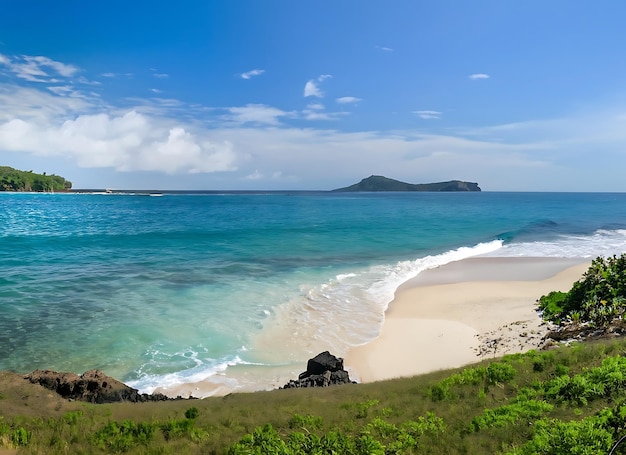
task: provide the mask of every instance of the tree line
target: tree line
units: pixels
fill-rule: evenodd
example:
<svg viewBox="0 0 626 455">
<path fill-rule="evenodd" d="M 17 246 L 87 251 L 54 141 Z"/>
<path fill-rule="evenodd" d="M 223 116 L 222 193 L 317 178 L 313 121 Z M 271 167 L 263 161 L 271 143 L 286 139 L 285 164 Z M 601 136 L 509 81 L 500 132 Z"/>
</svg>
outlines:
<svg viewBox="0 0 626 455">
<path fill-rule="evenodd" d="M 72 183 L 64 178 L 54 174 L 48 175 L 44 172 L 43 174 L 37 174 L 32 171 L 22 171 L 6 166 L 0 166 L 0 191 L 29 192 L 52 192 L 67 191 L 72 188 Z"/>
</svg>

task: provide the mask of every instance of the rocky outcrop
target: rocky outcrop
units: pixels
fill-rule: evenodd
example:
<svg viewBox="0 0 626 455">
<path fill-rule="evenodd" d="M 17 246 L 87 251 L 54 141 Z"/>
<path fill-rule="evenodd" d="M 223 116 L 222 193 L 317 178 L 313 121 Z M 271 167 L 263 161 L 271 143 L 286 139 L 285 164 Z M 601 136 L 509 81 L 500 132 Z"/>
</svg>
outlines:
<svg viewBox="0 0 626 455">
<path fill-rule="evenodd" d="M 350 380 L 348 372 L 344 368 L 343 363 L 343 359 L 338 358 L 326 351 L 324 351 L 308 361 L 306 371 L 300 374 L 298 379 L 289 381 L 282 389 L 293 388 L 324 387 L 334 385 L 354 383 Z"/>
<path fill-rule="evenodd" d="M 550 347 L 556 342 L 587 341 L 610 338 L 621 337 L 626 335 L 626 322 L 620 319 L 612 322 L 602 327 L 596 327 L 591 325 L 570 323 L 557 326 L 548 332 L 544 338 L 546 347 Z"/>
<path fill-rule="evenodd" d="M 32 383 L 38 384 L 61 395 L 63 398 L 94 403 L 133 402 L 164 401 L 173 399 L 161 394 L 143 394 L 119 381 L 106 375 L 100 370 L 90 370 L 81 375 L 71 373 L 46 370 L 36 370 L 25 377 Z M 183 399 L 179 397 L 175 399 Z"/>
<path fill-rule="evenodd" d="M 481 190 L 477 183 L 455 180 L 443 182 L 420 184 L 413 184 L 407 183 L 377 175 L 373 175 L 369 177 L 361 180 L 360 182 L 350 186 L 333 190 L 335 192 L 480 192 Z"/>
</svg>

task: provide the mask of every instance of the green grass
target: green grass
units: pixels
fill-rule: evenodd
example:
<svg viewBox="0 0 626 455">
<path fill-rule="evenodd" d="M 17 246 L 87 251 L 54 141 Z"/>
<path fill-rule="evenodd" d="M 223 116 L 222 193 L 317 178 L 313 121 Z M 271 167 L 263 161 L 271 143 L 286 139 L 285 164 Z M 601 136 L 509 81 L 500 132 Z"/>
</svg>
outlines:
<svg viewBox="0 0 626 455">
<path fill-rule="evenodd" d="M 367 384 L 338 386 L 322 389 L 295 389 L 232 395 L 201 400 L 134 404 L 128 403 L 101 405 L 62 401 L 33 385 L 18 391 L 0 388 L 3 399 L 0 405 L 0 446 L 26 454 L 95 454 L 116 453 L 139 454 L 298 454 L 302 453 L 379 454 L 513 454 L 608 453 L 611 444 L 626 432 L 626 341 L 615 340 L 580 344 L 551 351 L 512 355 L 460 369 L 411 378 Z"/>
</svg>

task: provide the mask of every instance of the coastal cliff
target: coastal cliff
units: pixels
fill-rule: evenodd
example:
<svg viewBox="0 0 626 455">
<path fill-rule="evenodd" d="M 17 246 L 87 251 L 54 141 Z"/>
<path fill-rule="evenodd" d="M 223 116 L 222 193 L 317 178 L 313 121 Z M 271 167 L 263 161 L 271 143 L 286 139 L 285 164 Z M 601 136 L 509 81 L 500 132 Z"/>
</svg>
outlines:
<svg viewBox="0 0 626 455">
<path fill-rule="evenodd" d="M 374 175 L 365 178 L 359 182 L 350 186 L 333 190 L 335 192 L 480 192 L 481 190 L 477 183 L 455 180 L 443 182 L 420 184 L 412 184 L 403 182 L 382 176 Z"/>
</svg>

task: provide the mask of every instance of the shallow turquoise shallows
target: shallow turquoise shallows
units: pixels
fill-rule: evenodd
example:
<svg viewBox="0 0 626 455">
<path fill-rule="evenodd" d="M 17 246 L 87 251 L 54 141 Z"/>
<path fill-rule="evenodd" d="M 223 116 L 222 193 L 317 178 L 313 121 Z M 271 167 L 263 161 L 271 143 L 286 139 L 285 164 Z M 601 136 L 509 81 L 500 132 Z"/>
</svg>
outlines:
<svg viewBox="0 0 626 455">
<path fill-rule="evenodd" d="M 319 193 L 234 194 L 165 194 L 162 198 L 123 194 L 0 194 L 0 370 L 27 372 L 37 368 L 81 372 L 96 367 L 147 392 L 159 385 L 190 382 L 221 373 L 237 365 L 283 365 L 302 361 L 303 357 L 328 349 L 339 353 L 376 337 L 386 308 L 398 285 L 426 269 L 474 255 L 588 257 L 626 253 L 626 194 L 546 193 L 391 193 L 353 194 Z M 270 328 L 290 340 L 269 357 L 265 349 Z"/>
</svg>

